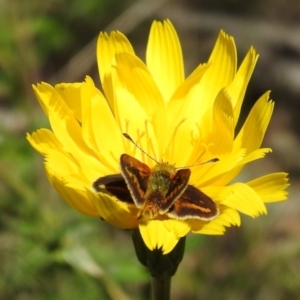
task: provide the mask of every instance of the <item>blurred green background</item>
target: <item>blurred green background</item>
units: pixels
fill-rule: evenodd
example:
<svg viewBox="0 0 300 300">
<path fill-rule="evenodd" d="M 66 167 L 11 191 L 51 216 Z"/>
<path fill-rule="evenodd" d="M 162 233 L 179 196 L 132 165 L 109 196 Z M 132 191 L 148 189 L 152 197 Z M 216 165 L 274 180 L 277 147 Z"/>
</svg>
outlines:
<svg viewBox="0 0 300 300">
<path fill-rule="evenodd" d="M 207 61 L 219 31 L 223 29 L 235 37 L 240 62 L 252 44 L 261 55 L 248 89 L 243 110 L 245 116 L 253 104 L 264 91 L 272 89 L 272 99 L 276 101 L 275 112 L 263 146 L 272 147 L 274 152 L 261 161 L 250 165 L 241 176 L 240 180 L 246 180 L 271 172 L 286 171 L 290 173 L 291 183 L 289 200 L 268 206 L 268 215 L 254 220 L 242 216 L 242 228 L 230 228 L 222 237 L 190 235 L 187 240 L 186 255 L 173 280 L 172 299 L 178 300 L 201 299 L 256 299 L 261 300 L 300 299 L 300 204 L 298 200 L 300 160 L 299 122 L 300 100 L 300 2 L 296 0 L 239 1 L 235 0 L 190 1 L 186 0 L 125 1 L 111 0 L 56 0 L 40 1 L 0 0 L 0 282 L 0 300 L 107 299 L 121 300 L 132 299 L 150 299 L 149 275 L 136 259 L 129 232 L 116 229 L 97 218 L 86 217 L 75 211 L 64 202 L 49 184 L 44 173 L 42 158 L 28 145 L 24 134 L 49 125 L 33 94 L 31 84 L 43 81 L 51 83 L 82 81 L 86 75 L 91 75 L 99 86 L 95 55 L 95 39 L 100 30 L 120 30 L 127 35 L 141 58 L 145 58 L 145 48 L 152 20 L 170 18 L 178 33 L 182 44 L 187 74 L 201 62 Z"/>
</svg>

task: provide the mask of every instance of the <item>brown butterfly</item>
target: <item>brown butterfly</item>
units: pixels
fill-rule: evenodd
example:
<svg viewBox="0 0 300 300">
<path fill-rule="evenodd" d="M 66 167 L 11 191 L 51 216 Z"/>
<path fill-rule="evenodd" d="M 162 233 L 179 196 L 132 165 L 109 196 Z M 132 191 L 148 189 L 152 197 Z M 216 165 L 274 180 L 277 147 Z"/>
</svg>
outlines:
<svg viewBox="0 0 300 300">
<path fill-rule="evenodd" d="M 128 204 L 135 204 L 140 210 L 138 214 L 138 218 L 143 220 L 152 219 L 159 215 L 166 215 L 171 218 L 180 219 L 198 219 L 208 221 L 217 217 L 219 213 L 218 207 L 208 196 L 193 186 L 188 184 L 191 173 L 190 168 L 178 168 L 166 162 L 157 163 L 153 169 L 128 154 L 122 154 L 120 160 L 121 174 L 110 175 L 98 178 L 92 185 L 96 192 L 108 192 L 122 201 Z M 140 149 L 146 154 L 141 148 L 137 146 L 127 134 L 123 135 L 130 140 Z M 220 159 L 213 159 L 208 162 L 214 162 Z"/>
</svg>

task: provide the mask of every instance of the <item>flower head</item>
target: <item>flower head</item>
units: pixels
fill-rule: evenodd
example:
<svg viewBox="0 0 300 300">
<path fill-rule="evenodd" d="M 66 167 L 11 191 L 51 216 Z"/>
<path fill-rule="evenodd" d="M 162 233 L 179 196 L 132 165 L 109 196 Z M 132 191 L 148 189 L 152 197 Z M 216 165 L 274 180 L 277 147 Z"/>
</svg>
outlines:
<svg viewBox="0 0 300 300">
<path fill-rule="evenodd" d="M 181 237 L 190 232 L 204 234 L 223 234 L 226 226 L 240 225 L 239 212 L 254 217 L 266 213 L 265 203 L 286 199 L 287 173 L 272 173 L 245 183 L 239 182 L 231 183 L 248 163 L 263 158 L 271 149 L 260 148 L 273 111 L 274 103 L 269 98 L 269 91 L 262 95 L 253 107 L 239 132 L 235 132 L 246 88 L 258 57 L 253 47 L 249 50 L 238 70 L 235 44 L 233 38 L 221 31 L 207 64 L 200 65 L 185 79 L 181 48 L 176 32 L 169 20 L 162 23 L 154 22 L 151 29 L 145 63 L 138 58 L 126 37 L 121 32 L 100 33 L 97 46 L 97 57 L 103 93 L 95 87 L 93 80 L 89 77 L 82 83 L 61 83 L 53 87 L 45 83 L 34 86 L 34 91 L 51 125 L 52 130 L 41 129 L 27 136 L 32 146 L 45 157 L 45 168 L 50 182 L 69 204 L 84 214 L 98 216 L 117 227 L 127 229 L 139 227 L 142 236 L 149 249 L 162 248 L 164 253 L 170 252 Z M 187 214 L 181 217 L 178 212 L 183 210 L 183 205 L 192 206 L 192 192 L 186 196 L 186 189 L 191 186 L 203 194 L 202 199 L 211 199 L 216 210 L 212 218 L 200 218 Z M 157 183 L 157 177 L 153 179 L 153 168 L 166 163 L 172 167 L 166 180 L 167 190 L 153 196 L 148 190 Z M 124 137 L 123 133 L 128 133 L 136 145 Z M 215 158 L 213 163 L 200 164 Z M 145 196 L 149 204 L 145 209 Z"/>
</svg>

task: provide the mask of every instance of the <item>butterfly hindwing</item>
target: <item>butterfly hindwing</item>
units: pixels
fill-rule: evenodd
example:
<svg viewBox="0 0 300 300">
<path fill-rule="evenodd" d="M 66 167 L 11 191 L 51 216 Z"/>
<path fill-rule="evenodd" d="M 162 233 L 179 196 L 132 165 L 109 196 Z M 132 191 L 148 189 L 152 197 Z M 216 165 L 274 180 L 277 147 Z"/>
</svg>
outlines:
<svg viewBox="0 0 300 300">
<path fill-rule="evenodd" d="M 135 203 L 138 208 L 141 208 L 145 200 L 145 194 L 147 190 L 148 183 L 148 179 L 151 173 L 151 169 L 147 165 L 132 157 L 126 154 L 122 154 L 120 158 L 120 162 L 121 170 L 123 176 L 127 184 L 128 188 Z"/>
<path fill-rule="evenodd" d="M 219 211 L 215 203 L 205 194 L 198 189 L 191 185 L 189 185 L 184 192 L 173 204 L 167 214 L 170 218 L 174 218 L 183 220 L 186 219 L 198 219 L 202 220 L 207 221 L 211 220 L 218 216 Z"/>
<path fill-rule="evenodd" d="M 92 186 L 97 192 L 101 192 L 102 190 L 102 186 L 104 186 L 108 184 L 122 180 L 124 181 L 124 179 L 121 174 L 111 174 L 113 175 L 109 175 L 101 177 L 97 179 L 93 182 Z"/>
<path fill-rule="evenodd" d="M 114 174 L 98 178 L 97 180 L 93 182 L 92 186 L 95 190 L 97 192 L 108 192 L 114 196 L 119 200 L 128 204 L 130 204 L 134 205 L 131 195 L 129 191 L 126 183 L 122 175 L 120 174 Z"/>
</svg>

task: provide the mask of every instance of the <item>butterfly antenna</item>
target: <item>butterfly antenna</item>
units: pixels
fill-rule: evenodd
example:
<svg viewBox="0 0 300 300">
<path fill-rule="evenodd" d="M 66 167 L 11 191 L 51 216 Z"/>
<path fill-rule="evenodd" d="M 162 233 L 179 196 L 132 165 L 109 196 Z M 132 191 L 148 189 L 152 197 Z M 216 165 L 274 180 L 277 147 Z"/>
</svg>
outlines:
<svg viewBox="0 0 300 300">
<path fill-rule="evenodd" d="M 160 163 L 155 159 L 152 157 L 147 153 L 134 141 L 133 140 L 127 133 L 123 133 L 123 136 L 133 143 L 138 149 L 139 149 L 146 155 L 151 159 L 157 163 L 158 164 Z"/>
<path fill-rule="evenodd" d="M 175 169 L 180 169 L 193 167 L 206 164 L 211 163 L 217 162 L 221 160 L 218 158 L 214 158 L 212 159 L 211 159 L 207 161 L 200 163 L 198 163 L 196 164 L 183 167 L 179 167 Z"/>
</svg>

